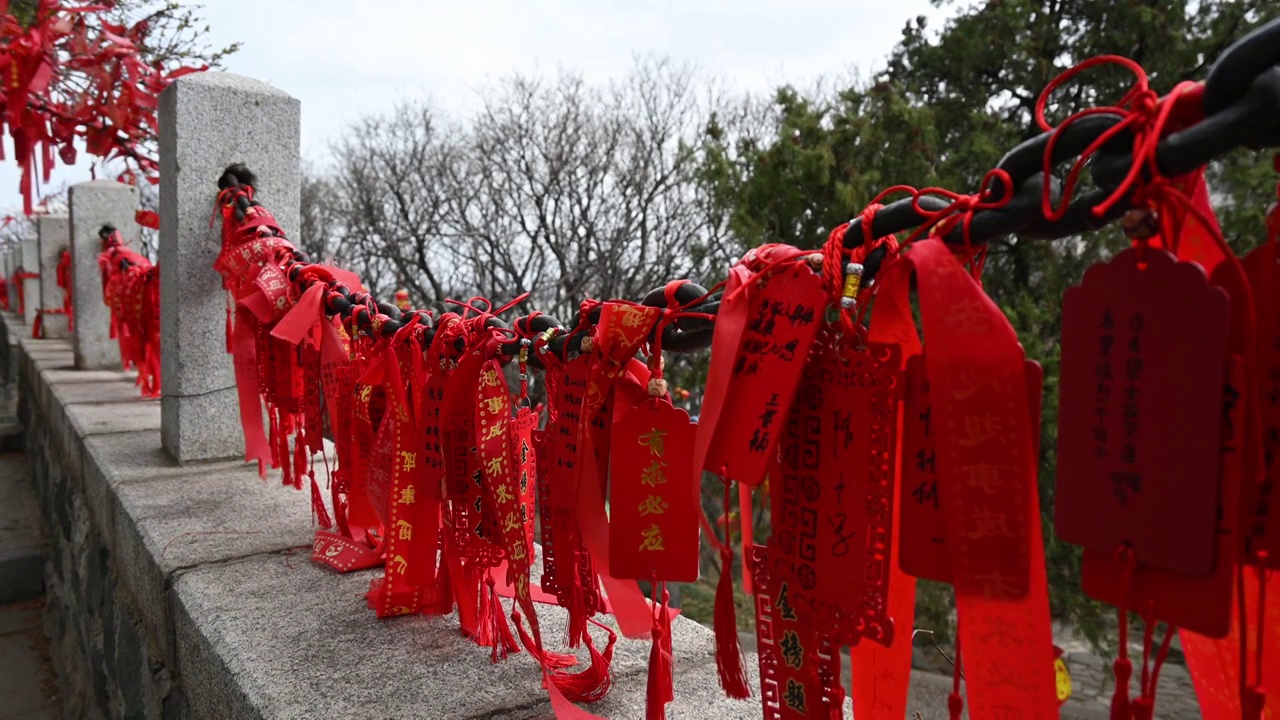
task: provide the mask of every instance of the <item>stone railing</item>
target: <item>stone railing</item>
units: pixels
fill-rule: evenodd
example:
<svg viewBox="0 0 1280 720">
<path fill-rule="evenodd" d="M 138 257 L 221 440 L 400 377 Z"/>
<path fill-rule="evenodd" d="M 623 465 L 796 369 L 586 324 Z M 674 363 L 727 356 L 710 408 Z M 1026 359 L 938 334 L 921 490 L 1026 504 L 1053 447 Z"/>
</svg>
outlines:
<svg viewBox="0 0 1280 720">
<path fill-rule="evenodd" d="M 201 74 L 181 78 L 161 96 L 161 285 L 163 398 L 142 399 L 130 373 L 121 372 L 97 273 L 98 227 L 111 223 L 136 245 L 136 190 L 99 180 L 71 187 L 69 217 L 41 216 L 38 241 L 4 254 L 6 274 L 22 267 L 41 276 L 26 281 L 27 317 L 5 312 L 5 377 L 19 388 L 19 411 L 50 547 L 45 572 L 48 601 L 46 623 L 69 717 L 194 718 L 534 718 L 551 714 L 537 665 L 522 652 L 493 665 L 488 650 L 461 636 L 456 618 L 417 616 L 381 621 L 365 606 L 364 593 L 379 570 L 339 575 L 308 561 L 314 529 L 307 495 L 262 479 L 244 462 L 231 364 L 223 346 L 224 297 L 212 263 L 219 246 L 217 231 L 208 227 L 217 176 L 228 162 L 245 162 L 266 180 L 257 191 L 286 228 L 297 226 L 299 201 L 298 101 L 268 86 L 229 74 Z M 759 718 L 759 699 L 734 703 L 717 687 L 712 632 L 679 617 L 673 625 L 676 701 L 667 707 L 669 718 Z M 588 710 L 607 718 L 643 718 L 649 642 L 619 640 L 613 665 L 614 691 Z M 60 248 L 70 245 L 75 329 L 46 322 L 44 339 L 30 337 L 35 310 L 62 306 L 62 295 L 36 289 L 53 285 Z M 541 606 L 543 637 L 563 638 L 567 619 L 559 608 Z"/>
</svg>

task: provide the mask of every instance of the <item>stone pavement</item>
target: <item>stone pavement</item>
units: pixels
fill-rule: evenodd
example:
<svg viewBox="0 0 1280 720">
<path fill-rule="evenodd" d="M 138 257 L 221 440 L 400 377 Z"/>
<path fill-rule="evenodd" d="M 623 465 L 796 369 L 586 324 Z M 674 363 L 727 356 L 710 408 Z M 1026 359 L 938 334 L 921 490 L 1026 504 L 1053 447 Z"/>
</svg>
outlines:
<svg viewBox="0 0 1280 720">
<path fill-rule="evenodd" d="M 13 451 L 20 443 L 20 432 L 13 420 L 13 393 L 7 388 L 0 390 L 0 720 L 50 720 L 61 717 L 61 706 L 54 673 L 50 664 L 48 644 L 42 627 L 43 593 L 43 543 L 38 518 L 38 511 L 28 463 L 22 453 Z"/>
<path fill-rule="evenodd" d="M 62 717 L 58 691 L 41 622 L 43 600 L 38 598 L 0 606 L 0 720 L 53 720 Z"/>
<path fill-rule="evenodd" d="M 1068 706 L 1106 710 L 1110 704 L 1115 685 L 1112 658 L 1104 658 L 1096 654 L 1085 641 L 1076 639 L 1065 633 L 1055 642 L 1064 650 L 1063 658 L 1072 677 L 1073 696 Z M 1162 667 L 1156 693 L 1155 716 L 1162 719 L 1181 720 L 1201 717 L 1194 686 L 1181 656 L 1180 643 L 1174 639 L 1170 659 Z M 1135 677 L 1131 682 L 1131 688 L 1136 688 L 1141 672 L 1140 664 L 1142 655 L 1141 644 L 1130 644 L 1130 655 Z"/>
<path fill-rule="evenodd" d="M 1061 707 L 1062 720 L 1108 720 L 1114 682 L 1111 660 L 1096 655 L 1085 641 L 1077 640 L 1066 633 L 1060 633 L 1055 642 L 1064 649 L 1064 655 L 1073 683 L 1073 696 Z M 948 696 L 952 687 L 952 677 L 938 670 L 948 663 L 930 646 L 917 646 L 911 675 L 908 702 L 908 717 L 912 720 L 947 720 Z M 1194 689 L 1180 653 L 1175 651 L 1162 669 L 1158 685 L 1155 716 L 1163 720 L 1190 720 L 1202 717 Z M 755 651 L 755 638 L 753 632 L 740 633 L 740 640 L 744 649 Z M 1141 646 L 1133 646 L 1131 657 L 1136 665 L 1141 657 Z M 1140 670 L 1135 667 L 1135 678 L 1130 685 L 1136 689 Z M 846 693 L 852 692 L 847 674 L 844 680 Z M 843 666 L 847 671 L 850 662 L 846 651 Z M 961 717 L 968 718 L 967 710 Z"/>
</svg>

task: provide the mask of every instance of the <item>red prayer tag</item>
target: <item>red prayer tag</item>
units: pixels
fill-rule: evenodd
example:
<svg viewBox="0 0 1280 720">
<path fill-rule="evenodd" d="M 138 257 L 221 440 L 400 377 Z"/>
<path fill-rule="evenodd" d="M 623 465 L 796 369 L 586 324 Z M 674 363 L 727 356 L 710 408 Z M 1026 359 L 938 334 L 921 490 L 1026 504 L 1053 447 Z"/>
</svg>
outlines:
<svg viewBox="0 0 1280 720">
<path fill-rule="evenodd" d="M 892 643 L 893 627 L 887 615 L 889 540 L 892 534 L 893 484 L 900 360 L 898 345 L 872 343 L 861 349 L 829 337 L 819 337 L 820 349 L 811 355 L 788 420 L 780 448 L 780 474 L 772 496 L 775 524 L 770 546 L 772 576 L 791 584 L 801 621 L 852 645 L 864 637 L 886 645 Z"/>
<path fill-rule="evenodd" d="M 329 567 L 343 573 L 371 568 L 384 564 L 381 554 L 372 548 L 335 533 L 317 531 L 314 539 L 312 561 Z"/>
<path fill-rule="evenodd" d="M 775 563 L 770 557 L 772 550 L 756 544 L 751 550 L 753 579 L 755 590 L 756 629 L 761 699 L 764 720 L 804 720 L 817 717 L 840 717 L 842 701 L 831 706 L 829 700 L 841 696 L 838 652 L 820 653 L 817 648 L 809 649 L 816 641 L 811 627 L 802 623 L 797 611 L 793 585 L 772 575 L 768 568 Z"/>
<path fill-rule="evenodd" d="M 509 436 L 511 417 L 509 392 L 497 361 L 491 360 L 485 362 L 479 375 L 475 424 L 475 438 L 479 467 L 474 477 L 480 490 L 482 523 L 478 533 L 490 542 L 505 547 L 504 539 L 507 534 L 519 530 L 517 517 L 509 516 L 512 507 L 519 506 L 519 492 L 514 483 L 517 470 L 510 455 Z"/>
<path fill-rule="evenodd" d="M 946 539 L 946 489 L 939 486 L 936 462 L 935 426 L 924 357 L 917 354 L 907 360 L 905 368 L 901 455 L 901 492 L 899 564 L 903 572 L 916 577 L 946 583 L 953 582 Z M 1030 408 L 1033 445 L 1032 457 L 1038 457 L 1043 371 L 1038 363 L 1029 360 L 1025 362 L 1027 390 Z"/>
<path fill-rule="evenodd" d="M 699 487 L 692 484 L 693 424 L 685 411 L 674 408 L 667 399 L 653 398 L 629 410 L 614 426 L 610 473 L 610 573 L 617 578 L 693 583 L 698 577 L 698 537 Z"/>
<path fill-rule="evenodd" d="M 1055 517 L 1056 533 L 1066 541 L 1108 554 L 1127 544 L 1138 561 L 1187 575 L 1204 576 L 1213 568 L 1223 382 L 1228 340 L 1229 303 L 1225 291 L 1208 284 L 1204 271 L 1193 263 L 1180 263 L 1166 251 L 1148 247 L 1145 268 L 1140 267 L 1141 251 L 1129 248 L 1109 262 L 1089 268 L 1081 285 L 1068 290 L 1064 299 Z"/>
<path fill-rule="evenodd" d="M 533 433 L 538 454 L 540 517 L 542 573 L 541 584 L 544 590 L 556 596 L 560 605 L 569 609 L 577 623 L 570 626 L 570 645 L 576 646 L 585 630 L 585 616 L 594 613 L 599 604 L 595 571 L 584 542 L 576 514 L 578 475 L 576 467 L 582 408 L 586 392 L 586 378 L 592 358 L 584 355 L 565 362 L 549 361 L 546 370 L 548 416 L 545 430 Z"/>
<path fill-rule="evenodd" d="M 1236 562 L 1243 541 L 1241 523 L 1242 456 L 1239 445 L 1240 437 L 1223 436 L 1219 448 L 1220 494 L 1213 499 L 1215 526 L 1211 548 L 1214 554 L 1212 573 L 1205 577 L 1192 577 L 1147 564 L 1139 564 L 1131 570 L 1114 553 L 1085 548 L 1082 566 L 1082 585 L 1085 592 L 1096 599 L 1133 610 L 1151 608 L 1155 617 L 1168 623 L 1210 637 L 1224 637 L 1230 629 Z M 1231 398 L 1244 379 L 1243 363 L 1235 356 L 1229 359 L 1224 406 L 1220 411 L 1226 429 L 1244 428 L 1243 404 Z M 1130 591 L 1126 599 L 1122 594 L 1126 583 Z"/>
<path fill-rule="evenodd" d="M 827 302 L 821 279 L 805 262 L 799 261 L 759 278 L 749 280 L 739 289 L 725 294 L 715 332 L 718 338 L 724 333 L 723 342 L 713 342 L 707 392 L 712 392 L 713 376 L 729 378 L 714 382 L 726 392 L 718 413 L 700 419 L 699 435 L 709 434 L 702 469 L 751 486 L 761 484 L 768 460 L 775 451 L 796 389 Z"/>
<path fill-rule="evenodd" d="M 1280 308 L 1276 304 L 1280 283 L 1280 269 L 1276 243 L 1272 241 L 1261 246 L 1240 261 L 1248 277 L 1254 304 L 1257 334 L 1250 399 L 1256 404 L 1261 440 L 1264 470 L 1255 482 L 1252 473 L 1247 473 L 1242 489 L 1247 548 L 1245 561 L 1256 562 L 1260 551 L 1265 551 L 1268 565 L 1275 569 L 1280 562 L 1280 527 L 1273 520 L 1276 484 L 1280 477 Z"/>
</svg>

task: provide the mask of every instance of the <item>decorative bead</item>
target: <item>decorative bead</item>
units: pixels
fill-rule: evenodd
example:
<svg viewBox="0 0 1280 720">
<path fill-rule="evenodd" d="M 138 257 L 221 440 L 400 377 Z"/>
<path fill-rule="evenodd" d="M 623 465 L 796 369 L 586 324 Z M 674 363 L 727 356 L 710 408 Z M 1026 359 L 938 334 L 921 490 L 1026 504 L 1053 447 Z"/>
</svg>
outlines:
<svg viewBox="0 0 1280 720">
<path fill-rule="evenodd" d="M 861 287 L 861 283 L 864 267 L 862 264 L 850 262 L 846 265 L 845 269 L 846 275 L 841 301 L 841 307 L 851 311 L 856 308 L 857 302 L 857 296 Z"/>
<path fill-rule="evenodd" d="M 1159 233 L 1158 216 L 1151 210 L 1138 208 L 1127 211 L 1122 218 L 1122 227 L 1127 237 L 1139 240 L 1149 239 Z"/>
</svg>

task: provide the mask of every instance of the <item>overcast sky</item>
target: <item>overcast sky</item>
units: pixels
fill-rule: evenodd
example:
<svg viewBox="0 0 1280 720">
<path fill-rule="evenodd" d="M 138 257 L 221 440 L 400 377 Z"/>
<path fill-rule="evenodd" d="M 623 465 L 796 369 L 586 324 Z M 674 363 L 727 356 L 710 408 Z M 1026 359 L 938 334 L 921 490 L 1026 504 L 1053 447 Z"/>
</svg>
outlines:
<svg viewBox="0 0 1280 720">
<path fill-rule="evenodd" d="M 581 72 L 591 81 L 603 83 L 626 74 L 636 54 L 653 54 L 687 61 L 738 89 L 766 91 L 784 82 L 805 83 L 823 74 L 878 70 L 910 17 L 923 14 L 935 20 L 945 15 L 926 0 L 871 1 L 867 0 L 651 0 L 644 2 L 609 0 L 471 0 L 204 0 L 204 14 L 211 26 L 211 43 L 220 46 L 239 41 L 243 49 L 227 61 L 227 70 L 266 81 L 301 99 L 303 157 L 322 159 L 328 142 L 360 115 L 390 109 L 398 100 L 427 97 L 449 112 L 464 113 L 473 108 L 474 87 L 514 71 L 554 74 L 560 67 Z M 0 205 L 21 208 L 17 170 L 11 161 L 0 161 Z M 88 179 L 88 164 L 59 168 L 47 189 Z"/>
</svg>

